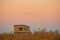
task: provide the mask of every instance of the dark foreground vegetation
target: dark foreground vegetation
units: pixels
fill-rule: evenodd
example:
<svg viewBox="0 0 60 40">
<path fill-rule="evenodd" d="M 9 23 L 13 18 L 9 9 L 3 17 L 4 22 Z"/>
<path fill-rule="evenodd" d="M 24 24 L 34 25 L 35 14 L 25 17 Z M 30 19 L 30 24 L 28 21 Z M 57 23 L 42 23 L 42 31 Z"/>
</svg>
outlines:
<svg viewBox="0 0 60 40">
<path fill-rule="evenodd" d="M 0 40 L 60 40 L 60 35 L 57 31 L 53 32 L 52 31 L 48 32 L 42 31 L 37 31 L 33 33 L 29 32 L 31 33 L 22 33 L 18 34 L 6 33 L 0 34 Z"/>
</svg>

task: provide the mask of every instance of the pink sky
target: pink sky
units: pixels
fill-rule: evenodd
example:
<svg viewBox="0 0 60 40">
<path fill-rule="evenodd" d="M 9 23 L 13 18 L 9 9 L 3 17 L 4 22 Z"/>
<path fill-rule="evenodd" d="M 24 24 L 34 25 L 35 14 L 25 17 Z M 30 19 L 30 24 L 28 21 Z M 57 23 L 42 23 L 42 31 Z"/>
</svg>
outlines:
<svg viewBox="0 0 60 40">
<path fill-rule="evenodd" d="M 38 24 L 41 25 L 41 24 L 46 24 L 47 23 L 47 24 L 60 24 L 60 3 L 59 3 L 60 2 L 59 0 L 1 0 L 1 5 L 0 5 L 1 7 L 0 7 L 1 9 L 0 10 L 2 12 L 0 13 L 0 19 L 1 21 L 0 21 L 1 27 L 3 27 L 2 29 L 4 29 L 4 27 L 10 24 L 10 25 L 14 25 L 14 24 L 27 24 L 28 25 L 32 24 L 33 25 L 35 24 L 35 25 L 38 25 Z M 5 25 L 5 26 L 2 25 Z M 12 30 L 10 29 L 10 30 Z M 5 24 L 6 24 L 6 25 Z M 59 26 L 60 26 L 60 25 Z"/>
</svg>

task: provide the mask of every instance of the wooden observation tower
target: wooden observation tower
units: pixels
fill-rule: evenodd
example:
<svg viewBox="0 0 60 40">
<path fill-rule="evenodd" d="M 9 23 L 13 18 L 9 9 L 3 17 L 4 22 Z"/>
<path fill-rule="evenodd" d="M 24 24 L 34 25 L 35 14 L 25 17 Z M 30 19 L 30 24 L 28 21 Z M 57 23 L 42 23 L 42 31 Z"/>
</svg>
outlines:
<svg viewBox="0 0 60 40">
<path fill-rule="evenodd" d="M 31 32 L 30 29 L 30 27 L 26 25 L 14 25 L 14 33 L 27 33 Z"/>
</svg>

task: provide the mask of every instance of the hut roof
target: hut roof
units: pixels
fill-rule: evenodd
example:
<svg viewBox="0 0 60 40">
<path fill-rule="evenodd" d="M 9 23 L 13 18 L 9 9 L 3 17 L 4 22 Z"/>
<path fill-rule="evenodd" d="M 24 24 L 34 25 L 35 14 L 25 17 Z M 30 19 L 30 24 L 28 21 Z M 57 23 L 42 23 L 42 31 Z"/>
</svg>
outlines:
<svg viewBox="0 0 60 40">
<path fill-rule="evenodd" d="M 22 26 L 30 28 L 29 26 L 25 25 L 13 25 L 17 27 L 18 26 Z"/>
</svg>

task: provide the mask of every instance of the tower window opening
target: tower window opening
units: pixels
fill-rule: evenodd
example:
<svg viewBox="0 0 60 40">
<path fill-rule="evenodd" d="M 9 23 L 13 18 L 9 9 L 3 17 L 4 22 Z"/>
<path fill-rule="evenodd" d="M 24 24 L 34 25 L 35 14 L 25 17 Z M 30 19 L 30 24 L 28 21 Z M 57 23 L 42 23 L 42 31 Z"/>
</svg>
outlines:
<svg viewBox="0 0 60 40">
<path fill-rule="evenodd" d="M 19 30 L 23 30 L 23 28 L 19 28 Z"/>
</svg>

